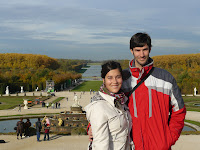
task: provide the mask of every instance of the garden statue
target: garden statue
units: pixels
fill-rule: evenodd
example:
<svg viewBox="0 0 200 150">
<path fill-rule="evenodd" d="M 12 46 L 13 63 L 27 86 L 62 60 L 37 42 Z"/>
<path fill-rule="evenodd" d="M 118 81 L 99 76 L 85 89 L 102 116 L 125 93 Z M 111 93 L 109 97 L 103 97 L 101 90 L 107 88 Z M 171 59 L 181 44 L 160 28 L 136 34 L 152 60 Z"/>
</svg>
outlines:
<svg viewBox="0 0 200 150">
<path fill-rule="evenodd" d="M 58 120 L 58 126 L 61 126 L 63 122 L 63 121 L 60 117 Z"/>
<path fill-rule="evenodd" d="M 73 99 L 75 102 L 72 106 L 73 107 L 79 107 L 80 106 L 79 103 L 78 97 L 76 93 Z"/>
<path fill-rule="evenodd" d="M 28 109 L 28 105 L 27 107 L 28 104 L 28 100 L 26 99 L 24 99 L 24 109 Z"/>
<path fill-rule="evenodd" d="M 24 93 L 23 86 L 21 86 L 21 93 Z"/>
<path fill-rule="evenodd" d="M 34 90 L 37 92 L 39 88 L 38 87 Z"/>
<path fill-rule="evenodd" d="M 194 96 L 198 95 L 197 94 L 197 88 L 195 86 L 194 91 Z"/>
<path fill-rule="evenodd" d="M 7 86 L 6 89 L 5 93 L 7 94 L 5 95 L 9 95 L 9 86 Z"/>
</svg>

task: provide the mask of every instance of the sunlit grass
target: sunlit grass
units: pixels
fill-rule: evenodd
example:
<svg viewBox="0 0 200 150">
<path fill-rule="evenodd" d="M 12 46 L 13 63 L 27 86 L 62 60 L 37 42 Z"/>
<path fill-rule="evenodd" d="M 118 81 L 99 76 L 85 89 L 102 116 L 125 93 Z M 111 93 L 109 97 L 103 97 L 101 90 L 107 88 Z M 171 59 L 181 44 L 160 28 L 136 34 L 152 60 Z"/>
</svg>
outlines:
<svg viewBox="0 0 200 150">
<path fill-rule="evenodd" d="M 103 82 L 101 81 L 86 81 L 84 82 L 72 90 L 73 91 L 90 91 L 90 89 L 97 91 L 98 91 Z"/>
</svg>

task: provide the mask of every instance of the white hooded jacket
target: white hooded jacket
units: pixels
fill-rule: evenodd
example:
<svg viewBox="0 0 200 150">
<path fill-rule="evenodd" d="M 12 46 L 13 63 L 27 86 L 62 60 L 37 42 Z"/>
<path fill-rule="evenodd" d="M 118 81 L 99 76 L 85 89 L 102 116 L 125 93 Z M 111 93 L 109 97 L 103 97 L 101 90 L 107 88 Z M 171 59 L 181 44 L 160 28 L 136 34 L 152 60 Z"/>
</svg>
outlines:
<svg viewBox="0 0 200 150">
<path fill-rule="evenodd" d="M 91 125 L 93 137 L 92 150 L 129 150 L 134 147 L 133 142 L 131 142 L 130 133 L 132 126 L 131 118 L 128 107 L 124 104 L 123 106 L 122 104 L 123 111 L 115 107 L 114 103 L 115 97 L 110 96 L 101 92 L 98 92 L 93 98 L 93 102 L 92 102 L 85 107 L 86 115 L 87 118 Z"/>
</svg>

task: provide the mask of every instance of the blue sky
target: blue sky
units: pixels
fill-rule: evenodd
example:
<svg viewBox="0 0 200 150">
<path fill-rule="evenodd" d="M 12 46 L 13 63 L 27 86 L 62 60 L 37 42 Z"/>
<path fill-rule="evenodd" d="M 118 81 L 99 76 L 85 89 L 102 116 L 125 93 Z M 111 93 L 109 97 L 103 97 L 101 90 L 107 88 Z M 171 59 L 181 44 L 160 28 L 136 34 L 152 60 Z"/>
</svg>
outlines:
<svg viewBox="0 0 200 150">
<path fill-rule="evenodd" d="M 127 0 L 53 0 L 0 0 L 0 53 L 22 53 L 43 54 L 55 58 L 78 59 L 103 60 L 112 59 L 133 59 L 129 49 L 129 41 L 132 35 L 138 32 L 146 32 L 152 37 L 152 49 L 150 56 L 174 54 L 181 54 L 200 53 L 200 0 L 170 0 L 166 1 L 156 0 L 145 0 L 141 1 Z"/>
</svg>

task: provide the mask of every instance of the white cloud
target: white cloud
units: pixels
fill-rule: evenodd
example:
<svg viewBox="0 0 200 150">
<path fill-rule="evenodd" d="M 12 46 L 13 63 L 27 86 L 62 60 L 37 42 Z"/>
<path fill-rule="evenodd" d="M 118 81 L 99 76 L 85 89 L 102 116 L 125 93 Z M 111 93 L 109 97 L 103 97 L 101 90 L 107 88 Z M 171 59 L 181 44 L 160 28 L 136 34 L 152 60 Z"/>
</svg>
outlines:
<svg viewBox="0 0 200 150">
<path fill-rule="evenodd" d="M 132 35 L 137 32 L 148 32 L 152 38 L 152 46 L 158 48 L 160 53 L 163 53 L 162 49 L 167 48 L 181 50 L 185 48 L 198 49 L 200 47 L 198 39 L 200 35 L 200 19 L 198 19 L 199 10 L 197 1 L 181 2 L 181 6 L 177 8 L 177 2 L 172 1 L 161 2 L 157 0 L 153 2 L 147 1 L 138 1 L 134 2 L 130 0 L 123 1 L 119 0 L 115 1 L 115 3 L 103 0 L 101 1 L 93 1 L 87 0 L 83 1 L 77 0 L 70 1 L 70 0 L 17 0 L 2 0 L 0 3 L 0 39 L 5 43 L 0 45 L 4 49 L 9 48 L 11 44 L 16 50 L 25 48 L 34 49 L 44 49 L 49 48 L 46 50 L 50 53 L 50 49 L 62 51 L 69 51 L 72 56 L 73 51 L 78 51 L 83 45 L 86 53 L 90 50 L 95 52 L 102 49 L 106 51 L 112 51 L 116 50 L 116 56 L 120 49 L 128 48 L 129 44 L 129 40 Z M 103 53 L 99 53 L 103 55 L 97 57 L 110 57 Z M 74 56 L 82 57 L 84 56 L 78 56 L 75 52 Z"/>
<path fill-rule="evenodd" d="M 153 43 L 153 47 L 161 47 L 166 48 L 164 47 L 170 48 L 168 47 L 177 48 L 187 48 L 195 46 L 197 46 L 197 44 L 193 43 L 190 41 L 183 40 L 171 39 L 153 39 L 152 42 Z"/>
</svg>

